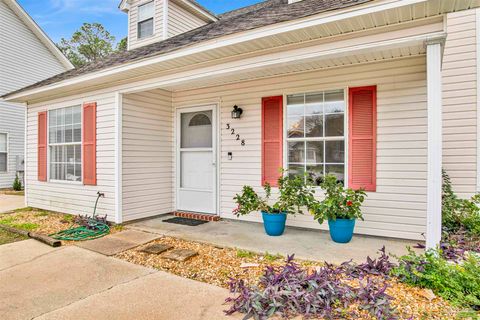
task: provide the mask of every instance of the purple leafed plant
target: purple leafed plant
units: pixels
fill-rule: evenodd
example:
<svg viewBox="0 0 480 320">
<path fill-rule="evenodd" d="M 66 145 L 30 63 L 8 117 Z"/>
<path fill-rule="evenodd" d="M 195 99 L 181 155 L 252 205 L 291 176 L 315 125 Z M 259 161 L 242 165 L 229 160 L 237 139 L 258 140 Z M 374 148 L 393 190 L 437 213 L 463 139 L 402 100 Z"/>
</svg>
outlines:
<svg viewBox="0 0 480 320">
<path fill-rule="evenodd" d="M 353 261 L 346 262 L 341 265 L 346 275 L 353 278 L 363 279 L 365 277 L 371 275 L 380 276 L 388 278 L 392 269 L 397 265 L 390 261 L 390 257 L 386 253 L 385 246 L 379 250 L 380 254 L 379 258 L 373 259 L 368 256 L 365 262 L 358 265 L 351 262 Z"/>
<path fill-rule="evenodd" d="M 322 317 L 326 319 L 334 319 L 344 316 L 349 305 L 358 303 L 361 310 L 367 310 L 373 315 L 379 314 L 385 319 L 395 319 L 395 313 L 390 304 L 391 298 L 385 294 L 387 283 L 384 288 L 379 289 L 371 283 L 357 289 L 352 287 L 342 280 L 345 276 L 345 270 L 343 266 L 338 267 L 328 264 L 311 273 L 297 265 L 293 260 L 293 256 L 288 256 L 285 266 L 279 267 L 267 266 L 257 285 L 249 286 L 241 279 L 230 279 L 230 291 L 237 296 L 226 299 L 226 303 L 231 303 L 230 309 L 226 311 L 227 316 L 236 312 L 245 313 L 245 319 L 253 318 L 258 319 L 266 319 L 275 314 L 286 318 L 298 315 L 305 317 Z"/>
</svg>

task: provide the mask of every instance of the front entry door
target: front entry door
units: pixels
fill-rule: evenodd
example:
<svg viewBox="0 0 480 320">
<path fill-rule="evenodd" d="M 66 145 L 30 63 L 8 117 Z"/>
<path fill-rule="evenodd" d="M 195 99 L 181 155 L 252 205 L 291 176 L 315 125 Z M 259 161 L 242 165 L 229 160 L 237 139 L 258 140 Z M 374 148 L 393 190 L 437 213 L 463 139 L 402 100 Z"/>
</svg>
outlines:
<svg viewBox="0 0 480 320">
<path fill-rule="evenodd" d="M 180 109 L 177 112 L 177 179 L 177 209 L 180 210 L 214 214 L 216 213 L 216 154 L 215 150 L 216 146 L 215 127 L 216 119 L 214 106 Z"/>
</svg>

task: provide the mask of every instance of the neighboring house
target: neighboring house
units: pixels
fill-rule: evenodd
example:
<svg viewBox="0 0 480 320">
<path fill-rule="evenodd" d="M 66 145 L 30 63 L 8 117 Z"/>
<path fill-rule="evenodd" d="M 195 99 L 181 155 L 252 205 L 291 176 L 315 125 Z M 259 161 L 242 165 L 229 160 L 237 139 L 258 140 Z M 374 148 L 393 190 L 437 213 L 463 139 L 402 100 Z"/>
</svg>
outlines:
<svg viewBox="0 0 480 320">
<path fill-rule="evenodd" d="M 129 51 L 79 69 L 70 71 L 7 95 L 8 101 L 28 103 L 27 166 L 28 205 L 52 210 L 85 214 L 93 211 L 97 191 L 104 192 L 98 212 L 119 223 L 179 210 L 202 212 L 233 219 L 234 197 L 246 183 L 260 189 L 263 182 L 275 183 L 279 167 L 289 168 L 291 172 L 310 172 L 318 178 L 325 173 L 334 173 L 350 187 L 367 189 L 368 197 L 363 208 L 365 221 L 358 223 L 356 231 L 361 234 L 421 240 L 426 238 L 429 248 L 438 243 L 441 233 L 441 166 L 449 171 L 456 191 L 465 196 L 475 194 L 480 184 L 478 132 L 480 128 L 478 70 L 480 34 L 479 1 L 423 0 L 308 0 L 300 1 L 272 0 L 216 16 L 189 0 L 124 1 L 119 6 L 129 14 Z M 306 214 L 287 219 L 290 226 L 326 229 Z M 241 118 L 231 119 L 234 105 L 244 110 Z M 259 214 L 241 218 L 260 222 Z"/>
<path fill-rule="evenodd" d="M 54 44 L 19 5 L 15 0 L 0 0 L 0 96 L 73 68 L 73 67 Z M 22 178 L 24 168 L 25 108 L 24 104 L 5 102 L 0 99 L 0 188 L 11 188 L 16 174 Z"/>
</svg>

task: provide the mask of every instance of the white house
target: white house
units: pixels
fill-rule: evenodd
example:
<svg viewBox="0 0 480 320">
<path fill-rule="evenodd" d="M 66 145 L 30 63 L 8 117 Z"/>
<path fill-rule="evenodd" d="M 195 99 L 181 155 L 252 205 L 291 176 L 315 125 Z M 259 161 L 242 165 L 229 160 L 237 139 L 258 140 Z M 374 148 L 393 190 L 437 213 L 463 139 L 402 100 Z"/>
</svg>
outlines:
<svg viewBox="0 0 480 320">
<path fill-rule="evenodd" d="M 356 230 L 360 234 L 421 240 L 426 238 L 428 247 L 439 243 L 441 227 L 441 167 L 445 167 L 451 175 L 456 191 L 463 196 L 473 195 L 479 188 L 480 180 L 478 129 L 480 118 L 479 71 L 480 1 L 422 0 L 346 0 L 338 1 L 306 0 L 300 1 L 272 0 L 216 16 L 191 0 L 123 0 L 119 8 L 129 15 L 129 51 L 5 95 L 8 101 L 26 103 L 28 107 L 27 158 L 27 201 L 30 206 L 72 213 L 91 213 L 97 191 L 106 193 L 98 209 L 113 221 L 123 222 L 176 211 L 192 211 L 233 218 L 234 196 L 247 183 L 259 189 L 264 181 L 275 182 L 279 166 L 298 172 L 307 171 L 319 177 L 325 173 L 334 173 L 350 187 L 367 187 L 368 198 L 364 205 L 365 221 L 358 224 Z M 288 225 L 312 228 L 324 228 L 307 215 L 288 218 Z M 234 105 L 244 110 L 240 118 L 232 119 Z M 242 219 L 260 221 L 260 215 L 250 215 Z"/>
<path fill-rule="evenodd" d="M 0 96 L 73 68 L 70 63 L 47 36 L 20 6 L 15 0 L 0 0 Z M 0 188 L 11 187 L 17 172 L 22 175 L 24 167 L 25 109 L 24 105 L 0 100 Z"/>
</svg>

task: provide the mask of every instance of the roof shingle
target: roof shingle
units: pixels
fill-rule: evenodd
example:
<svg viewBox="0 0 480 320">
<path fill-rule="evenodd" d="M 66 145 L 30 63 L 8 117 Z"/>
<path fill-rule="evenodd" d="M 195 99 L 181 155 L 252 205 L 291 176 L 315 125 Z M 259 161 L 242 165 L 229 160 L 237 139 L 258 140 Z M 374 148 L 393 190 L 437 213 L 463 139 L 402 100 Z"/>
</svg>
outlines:
<svg viewBox="0 0 480 320">
<path fill-rule="evenodd" d="M 336 10 L 372 1 L 373 0 L 305 0 L 289 4 L 287 0 L 268 0 L 257 4 L 235 10 L 219 15 L 219 20 L 190 31 L 183 33 L 168 39 L 121 53 L 115 54 L 103 59 L 89 64 L 85 66 L 62 73 L 11 93 L 9 95 L 44 86 L 111 67 L 163 54 L 205 41 L 274 24 L 297 19 L 328 11 Z"/>
</svg>

